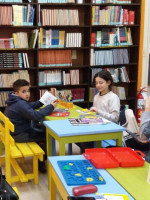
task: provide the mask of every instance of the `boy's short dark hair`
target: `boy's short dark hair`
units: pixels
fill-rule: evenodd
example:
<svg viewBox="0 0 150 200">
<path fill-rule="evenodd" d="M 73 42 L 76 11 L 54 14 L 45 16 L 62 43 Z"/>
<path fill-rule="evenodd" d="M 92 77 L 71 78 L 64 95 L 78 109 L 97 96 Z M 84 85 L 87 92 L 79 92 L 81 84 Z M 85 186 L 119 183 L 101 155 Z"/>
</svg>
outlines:
<svg viewBox="0 0 150 200">
<path fill-rule="evenodd" d="M 18 92 L 20 88 L 21 87 L 25 86 L 29 86 L 30 85 L 29 82 L 24 79 L 20 79 L 16 80 L 13 84 L 13 90 L 14 92 Z"/>
</svg>

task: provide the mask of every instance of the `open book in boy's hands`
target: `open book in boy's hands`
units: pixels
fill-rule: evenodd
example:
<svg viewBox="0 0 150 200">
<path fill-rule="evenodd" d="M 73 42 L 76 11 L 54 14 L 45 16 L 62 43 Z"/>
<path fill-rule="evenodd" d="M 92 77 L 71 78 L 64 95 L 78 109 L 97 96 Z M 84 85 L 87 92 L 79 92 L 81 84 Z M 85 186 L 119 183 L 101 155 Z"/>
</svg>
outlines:
<svg viewBox="0 0 150 200">
<path fill-rule="evenodd" d="M 39 101 L 45 105 L 48 105 L 57 100 L 58 100 L 54 95 L 47 91 L 46 91 L 40 99 Z"/>
</svg>

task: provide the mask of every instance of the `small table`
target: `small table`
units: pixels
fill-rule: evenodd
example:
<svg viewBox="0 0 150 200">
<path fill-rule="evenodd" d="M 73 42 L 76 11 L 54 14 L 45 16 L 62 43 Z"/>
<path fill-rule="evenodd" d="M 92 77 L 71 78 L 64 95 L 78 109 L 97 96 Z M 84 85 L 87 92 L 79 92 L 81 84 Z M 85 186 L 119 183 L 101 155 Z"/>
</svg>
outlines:
<svg viewBox="0 0 150 200">
<path fill-rule="evenodd" d="M 47 139 L 47 152 L 48 156 L 52 156 L 52 145 L 51 147 L 52 142 L 52 138 L 53 138 L 58 141 L 59 145 L 59 155 L 65 155 L 65 144 L 69 143 L 73 143 L 95 141 L 99 141 L 99 142 L 103 140 L 116 139 L 116 142 L 117 146 L 122 146 L 122 133 L 125 129 L 122 127 L 112 122 L 106 124 L 92 125 L 84 125 L 74 126 L 66 119 L 67 120 L 63 120 L 45 121 L 43 122 L 46 127 Z"/>
<path fill-rule="evenodd" d="M 49 195 L 49 200 L 55 200 L 56 198 L 56 188 L 57 188 L 63 200 L 67 200 L 67 196 L 73 196 L 72 192 L 72 188 L 76 186 L 69 186 L 67 185 L 65 180 L 57 163 L 57 161 L 64 160 L 84 160 L 85 158 L 81 155 L 74 155 L 72 156 L 57 156 L 49 157 L 48 159 L 49 175 L 49 180 L 50 182 L 49 187 L 50 197 Z M 133 200 L 132 196 L 124 189 L 113 177 L 104 169 L 100 169 L 98 170 L 101 175 L 102 175 L 106 182 L 106 184 L 102 185 L 96 185 L 98 188 L 98 193 L 107 193 L 122 194 L 126 194 L 128 195 L 130 200 Z M 94 194 L 89 194 L 87 195 L 83 195 L 86 196 L 94 196 Z M 129 179 L 132 184 L 134 184 L 134 181 L 131 179 Z M 116 168 L 116 173 L 118 168 Z M 140 182 L 140 181 L 141 180 L 137 181 Z M 143 184 L 143 183 L 144 182 L 140 183 Z M 135 192 L 136 194 L 136 189 Z"/>
<path fill-rule="evenodd" d="M 148 171 L 149 167 L 149 163 L 145 162 L 145 165 L 141 167 L 137 167 L 121 168 L 122 167 L 118 168 L 107 169 L 107 170 L 113 178 L 114 177 L 131 195 L 137 200 L 149 200 L 150 198 L 150 185 L 147 181 Z"/>
</svg>

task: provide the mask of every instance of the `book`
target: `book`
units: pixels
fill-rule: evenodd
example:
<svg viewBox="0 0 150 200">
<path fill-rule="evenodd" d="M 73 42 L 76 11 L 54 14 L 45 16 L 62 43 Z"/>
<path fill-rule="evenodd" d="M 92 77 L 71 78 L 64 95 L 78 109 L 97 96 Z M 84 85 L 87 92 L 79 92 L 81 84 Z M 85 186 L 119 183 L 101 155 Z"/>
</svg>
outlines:
<svg viewBox="0 0 150 200">
<path fill-rule="evenodd" d="M 96 195 L 96 199 L 107 200 L 129 200 L 129 198 L 127 194 L 115 194 L 103 193 L 105 194 L 100 194 Z"/>
<path fill-rule="evenodd" d="M 105 124 L 109 122 L 111 122 L 105 119 L 100 117 L 101 116 L 86 115 L 80 115 L 80 118 L 68 118 L 69 122 L 73 125 L 94 125 Z"/>
<path fill-rule="evenodd" d="M 47 90 L 40 99 L 39 101 L 45 105 L 48 105 L 57 100 L 57 98 L 49 92 Z"/>
<path fill-rule="evenodd" d="M 59 30 L 52 30 L 52 36 L 51 43 L 51 47 L 59 47 Z"/>
<path fill-rule="evenodd" d="M 95 47 L 96 39 L 96 32 L 92 32 L 91 35 L 91 46 L 94 47 Z"/>
<path fill-rule="evenodd" d="M 135 11 L 129 11 L 129 20 L 128 24 L 134 24 L 135 22 Z"/>
<path fill-rule="evenodd" d="M 33 30 L 31 33 L 30 33 L 28 42 L 29 46 L 29 48 L 35 48 L 35 46 L 38 34 L 38 29 Z"/>
</svg>

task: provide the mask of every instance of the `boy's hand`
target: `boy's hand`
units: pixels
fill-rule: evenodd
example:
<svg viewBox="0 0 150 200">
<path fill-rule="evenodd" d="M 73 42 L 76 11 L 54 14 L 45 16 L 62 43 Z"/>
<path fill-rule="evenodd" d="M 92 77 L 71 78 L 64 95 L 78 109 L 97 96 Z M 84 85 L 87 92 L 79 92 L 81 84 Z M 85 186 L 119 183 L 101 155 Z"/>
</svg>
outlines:
<svg viewBox="0 0 150 200">
<path fill-rule="evenodd" d="M 145 111 L 150 111 L 150 97 L 148 97 L 146 98 L 145 107 Z"/>
<path fill-rule="evenodd" d="M 97 108 L 96 107 L 92 107 L 91 106 L 90 111 L 95 112 L 97 112 Z"/>
<path fill-rule="evenodd" d="M 55 108 L 57 106 L 58 102 L 58 100 L 56 100 L 51 103 L 54 107 Z"/>
</svg>

